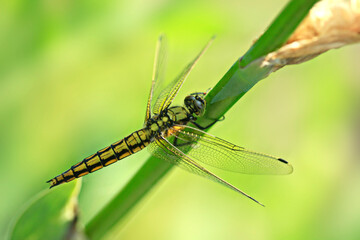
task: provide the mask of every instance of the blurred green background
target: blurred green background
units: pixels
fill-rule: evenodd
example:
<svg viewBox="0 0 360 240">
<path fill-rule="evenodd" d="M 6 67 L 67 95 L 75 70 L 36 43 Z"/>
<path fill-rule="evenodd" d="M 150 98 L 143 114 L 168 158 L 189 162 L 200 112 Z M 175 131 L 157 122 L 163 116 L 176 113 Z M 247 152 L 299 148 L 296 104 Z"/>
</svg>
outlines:
<svg viewBox="0 0 360 240">
<path fill-rule="evenodd" d="M 28 199 L 49 186 L 44 182 L 62 172 L 85 157 L 118 140 L 142 126 L 151 78 L 156 39 L 160 33 L 166 33 L 169 43 L 167 78 L 174 78 L 203 46 L 213 34 L 217 34 L 217 39 L 191 74 L 177 100 L 179 104 L 187 93 L 205 90 L 213 86 L 271 22 L 287 1 L 202 0 L 102 1 L 83 0 L 77 1 L 8 1 L 0 2 L 0 153 L 0 181 L 2 192 L 0 199 L 0 236 L 4 235 L 12 218 Z M 360 165 L 359 158 L 360 126 L 360 88 L 358 60 L 360 46 L 353 45 L 342 49 L 329 52 L 307 63 L 282 69 L 259 83 L 226 114 L 226 120 L 217 124 L 210 133 L 247 148 L 281 157 L 291 162 L 295 169 L 293 174 L 286 176 L 254 176 L 220 172 L 221 176 L 265 204 L 263 208 L 218 184 L 177 169 L 168 174 L 122 223 L 108 235 L 108 239 L 360 239 Z M 85 177 L 80 197 L 81 223 L 86 224 L 127 181 L 149 156 L 148 151 L 143 151 L 112 166 Z"/>
</svg>

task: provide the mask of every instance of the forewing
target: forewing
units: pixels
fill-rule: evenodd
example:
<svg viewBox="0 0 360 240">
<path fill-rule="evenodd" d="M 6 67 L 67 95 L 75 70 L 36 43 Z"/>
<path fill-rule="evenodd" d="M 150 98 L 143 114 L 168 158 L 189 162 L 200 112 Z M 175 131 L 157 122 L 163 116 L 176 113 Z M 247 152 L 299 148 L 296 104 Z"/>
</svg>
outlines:
<svg viewBox="0 0 360 240">
<path fill-rule="evenodd" d="M 163 110 L 169 107 L 175 97 L 183 84 L 187 77 L 198 61 L 199 59 L 204 53 L 213 41 L 214 37 L 213 37 L 196 57 L 192 62 L 190 62 L 180 75 L 171 82 L 166 87 L 160 94 L 155 103 L 153 111 L 154 114 L 158 114 Z"/>
<path fill-rule="evenodd" d="M 155 156 L 166 161 L 168 161 L 192 173 L 205 177 L 221 184 L 247 197 L 261 205 L 262 204 L 250 196 L 229 183 L 207 170 L 203 167 L 197 163 L 184 153 L 176 147 L 166 139 L 162 137 L 158 137 L 155 141 L 148 146 L 149 151 Z"/>
<path fill-rule="evenodd" d="M 153 108 L 155 104 L 155 100 L 153 99 L 157 99 L 160 93 L 161 86 L 163 81 L 163 77 L 164 69 L 166 54 L 166 39 L 164 35 L 160 35 L 157 42 L 155 54 L 153 70 L 152 81 L 149 97 L 148 99 L 146 112 L 145 123 L 151 116 L 152 108 Z"/>
<path fill-rule="evenodd" d="M 251 151 L 233 144 L 202 131 L 188 126 L 180 125 L 176 127 L 177 131 L 173 131 L 172 135 L 177 138 L 176 145 L 181 151 L 188 151 L 187 155 L 194 159 L 213 167 L 230 171 L 248 174 L 290 174 L 293 170 L 291 165 L 283 159 L 264 154 Z"/>
</svg>

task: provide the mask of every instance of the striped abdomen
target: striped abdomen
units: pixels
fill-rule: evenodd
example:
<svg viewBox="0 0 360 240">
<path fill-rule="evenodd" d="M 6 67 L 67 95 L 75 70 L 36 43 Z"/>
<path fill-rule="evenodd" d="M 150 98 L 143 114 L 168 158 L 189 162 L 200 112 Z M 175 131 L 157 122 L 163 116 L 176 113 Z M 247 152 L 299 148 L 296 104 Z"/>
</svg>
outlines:
<svg viewBox="0 0 360 240">
<path fill-rule="evenodd" d="M 82 161 L 73 166 L 68 170 L 48 181 L 50 184 L 50 188 L 56 186 L 65 182 L 69 182 L 75 179 L 98 170 L 111 164 L 130 155 L 143 149 L 150 143 L 148 131 L 144 128 L 133 133 L 121 140 L 105 148 L 100 150 L 96 153 L 86 158 Z"/>
</svg>

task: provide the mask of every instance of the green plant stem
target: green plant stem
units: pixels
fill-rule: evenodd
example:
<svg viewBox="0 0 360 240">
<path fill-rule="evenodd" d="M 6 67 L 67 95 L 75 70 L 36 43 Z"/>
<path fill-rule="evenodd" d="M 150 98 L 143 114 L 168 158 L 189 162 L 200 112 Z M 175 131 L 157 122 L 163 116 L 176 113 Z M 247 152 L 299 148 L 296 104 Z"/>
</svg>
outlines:
<svg viewBox="0 0 360 240">
<path fill-rule="evenodd" d="M 213 89 L 206 96 L 207 107 L 204 116 L 196 122 L 204 127 L 222 116 L 247 92 L 259 81 L 268 76 L 273 69 L 261 67 L 261 61 L 256 61 L 257 59 L 278 48 L 284 43 L 305 16 L 316 0 L 294 0 L 289 3 L 268 29 L 241 59 L 237 60 L 234 64 Z M 172 167 L 169 163 L 150 157 L 147 161 L 120 192 L 85 226 L 85 233 L 91 239 L 100 239 L 136 205 L 145 195 Z"/>
<path fill-rule="evenodd" d="M 261 67 L 259 61 L 255 61 L 249 64 L 247 67 L 243 68 L 240 67 L 240 59 L 238 59 L 223 77 L 211 91 L 207 95 L 205 99 L 207 104 L 206 110 L 204 116 L 198 119 L 197 123 L 202 126 L 207 126 L 212 123 L 217 119 L 220 119 L 234 104 L 260 80 L 267 77 L 267 75 L 271 72 L 271 68 Z"/>
</svg>

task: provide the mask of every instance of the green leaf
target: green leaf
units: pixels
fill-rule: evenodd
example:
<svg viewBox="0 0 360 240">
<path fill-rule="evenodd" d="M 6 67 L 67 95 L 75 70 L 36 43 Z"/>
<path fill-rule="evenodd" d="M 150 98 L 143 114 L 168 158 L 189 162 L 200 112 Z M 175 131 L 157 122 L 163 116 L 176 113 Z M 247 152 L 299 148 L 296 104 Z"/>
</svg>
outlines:
<svg viewBox="0 0 360 240">
<path fill-rule="evenodd" d="M 27 240 L 49 239 L 53 240 L 66 238 L 71 240 L 74 236 L 75 232 L 75 225 L 77 218 L 77 200 L 81 185 L 80 181 L 74 181 L 68 184 L 64 184 L 55 189 L 47 189 L 41 192 L 28 202 L 20 213 L 15 219 L 9 230 L 9 234 L 8 239 L 21 240 L 29 239 Z"/>
</svg>

